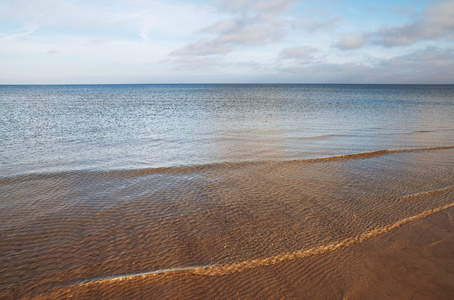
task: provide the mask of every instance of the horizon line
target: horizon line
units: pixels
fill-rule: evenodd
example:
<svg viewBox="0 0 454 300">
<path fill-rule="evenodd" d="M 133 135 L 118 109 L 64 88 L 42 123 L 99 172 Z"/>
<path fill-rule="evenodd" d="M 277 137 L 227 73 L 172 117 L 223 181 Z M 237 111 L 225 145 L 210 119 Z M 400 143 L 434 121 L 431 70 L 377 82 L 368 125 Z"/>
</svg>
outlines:
<svg viewBox="0 0 454 300">
<path fill-rule="evenodd" d="M 161 83 L 8 83 L 6 84 L 0 83 L 0 86 L 72 86 L 82 86 L 93 85 L 91 86 L 100 85 L 396 85 L 394 86 L 401 85 L 454 85 L 454 83 L 302 83 L 280 82 L 274 82 L 268 83 L 256 82 L 236 83 L 232 82 L 208 83 L 199 83 L 184 82 L 176 83 L 166 83 Z"/>
</svg>

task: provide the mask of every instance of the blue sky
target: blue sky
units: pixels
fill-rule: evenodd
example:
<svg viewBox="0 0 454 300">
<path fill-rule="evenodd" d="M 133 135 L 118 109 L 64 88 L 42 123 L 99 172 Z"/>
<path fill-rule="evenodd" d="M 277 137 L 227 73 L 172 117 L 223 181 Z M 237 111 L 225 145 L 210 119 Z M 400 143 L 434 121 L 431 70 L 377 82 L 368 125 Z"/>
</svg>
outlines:
<svg viewBox="0 0 454 300">
<path fill-rule="evenodd" d="M 0 84 L 130 83 L 405 83 L 454 83 L 454 0 L 443 1 L 427 0 L 400 1 L 318 0 L 196 0 L 190 1 L 156 0 L 0 0 Z"/>
</svg>

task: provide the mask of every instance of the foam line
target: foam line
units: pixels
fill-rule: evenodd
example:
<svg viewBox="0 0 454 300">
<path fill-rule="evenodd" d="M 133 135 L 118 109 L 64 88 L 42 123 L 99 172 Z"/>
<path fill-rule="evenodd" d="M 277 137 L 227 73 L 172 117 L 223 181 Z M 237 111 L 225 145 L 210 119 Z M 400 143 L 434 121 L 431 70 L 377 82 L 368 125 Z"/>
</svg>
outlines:
<svg viewBox="0 0 454 300">
<path fill-rule="evenodd" d="M 442 146 L 438 147 L 419 148 L 407 149 L 390 149 L 367 152 L 332 156 L 318 158 L 302 159 L 278 161 L 281 163 L 311 163 L 341 160 L 360 159 L 399 153 L 406 153 L 437 150 L 454 149 L 454 146 Z M 207 169 L 212 168 L 226 166 L 230 167 L 234 166 L 255 165 L 263 163 L 271 163 L 276 161 L 265 161 L 249 161 L 232 163 L 232 162 L 217 163 L 183 167 L 168 167 L 144 169 L 129 171 L 129 173 L 139 174 L 166 173 L 179 174 L 183 173 L 184 174 Z"/>
<path fill-rule="evenodd" d="M 402 149 L 390 149 L 367 152 L 358 153 L 315 158 L 277 161 L 267 160 L 236 162 L 224 162 L 198 165 L 188 166 L 166 167 L 150 168 L 127 170 L 121 170 L 100 172 L 98 173 L 112 177 L 131 177 L 152 174 L 173 174 L 177 175 L 184 174 L 188 174 L 200 171 L 223 167 L 230 168 L 237 168 L 245 166 L 250 166 L 268 163 L 274 163 L 278 162 L 283 164 L 302 163 L 311 163 L 355 159 L 361 159 L 387 155 L 389 154 L 417 152 L 426 151 L 437 150 L 454 149 L 454 145 L 449 146 L 432 147 L 424 148 Z M 52 177 L 61 177 L 62 175 L 81 174 L 96 174 L 96 171 L 78 171 L 74 172 L 51 173 L 37 174 L 19 175 L 17 176 L 0 178 L 0 185 L 16 180 L 29 180 L 42 179 Z"/>
<path fill-rule="evenodd" d="M 429 210 L 423 212 L 414 216 L 408 217 L 391 224 L 365 232 L 356 236 L 323 246 L 313 248 L 306 250 L 300 250 L 271 257 L 236 263 L 220 266 L 210 266 L 198 269 L 195 269 L 191 272 L 201 275 L 220 275 L 244 271 L 247 269 L 270 265 L 285 261 L 301 258 L 324 254 L 333 251 L 360 243 L 373 237 L 390 232 L 408 223 L 421 219 L 438 212 L 454 207 L 454 202 L 444 206 Z M 454 188 L 451 186 L 438 190 L 420 193 L 401 197 L 401 199 L 416 197 L 443 192 Z"/>
<path fill-rule="evenodd" d="M 326 245 L 306 250 L 299 250 L 270 257 L 222 265 L 212 264 L 214 265 L 193 266 L 165 269 L 130 274 L 111 276 L 99 277 L 71 283 L 65 286 L 73 286 L 114 282 L 164 274 L 184 272 L 186 273 L 204 276 L 219 276 L 243 271 L 254 268 L 276 264 L 284 261 L 324 254 L 357 244 L 376 236 L 390 232 L 404 225 L 450 208 L 454 208 L 454 202 L 447 205 L 422 212 L 416 215 L 402 219 L 392 224 L 377 228 L 352 237 Z M 454 188 L 454 186 L 449 186 L 442 189 L 403 196 L 397 199 L 403 200 L 411 198 L 445 192 Z"/>
<path fill-rule="evenodd" d="M 302 162 L 306 161 L 310 162 L 323 161 L 340 160 L 368 158 L 370 157 L 381 156 L 389 154 L 402 153 L 418 152 L 423 151 L 437 150 L 450 149 L 454 149 L 454 146 L 442 146 L 440 147 L 419 148 L 407 149 L 390 149 L 359 153 L 342 155 L 332 156 L 328 157 L 318 158 L 302 160 L 296 160 Z"/>
</svg>

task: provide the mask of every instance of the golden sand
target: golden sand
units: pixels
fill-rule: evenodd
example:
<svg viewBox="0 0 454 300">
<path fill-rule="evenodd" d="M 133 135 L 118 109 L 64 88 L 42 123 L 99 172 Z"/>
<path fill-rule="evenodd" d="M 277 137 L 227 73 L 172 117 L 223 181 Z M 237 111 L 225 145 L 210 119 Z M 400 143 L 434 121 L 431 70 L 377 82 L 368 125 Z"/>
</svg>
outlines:
<svg viewBox="0 0 454 300">
<path fill-rule="evenodd" d="M 384 151 L 317 160 L 217 164 L 196 167 L 146 171 L 83 172 L 22 176 L 0 180 L 2 195 L 2 214 L 0 248 L 0 299 L 45 298 L 109 299 L 166 298 L 276 299 L 401 298 L 424 297 L 445 298 L 453 295 L 453 223 L 454 189 L 453 175 L 454 147 L 443 147 L 401 151 Z"/>
<path fill-rule="evenodd" d="M 171 270 L 167 273 L 126 278 L 122 280 L 109 280 L 71 286 L 46 293 L 36 297 L 36 299 L 52 299 L 72 297 L 83 299 L 122 299 L 126 298 L 181 299 L 357 299 L 452 299 L 454 295 L 454 209 L 451 208 L 406 224 L 392 231 L 343 248 L 321 254 L 284 261 L 279 263 L 242 270 L 238 272 L 212 276 L 195 274 L 190 270 Z"/>
</svg>

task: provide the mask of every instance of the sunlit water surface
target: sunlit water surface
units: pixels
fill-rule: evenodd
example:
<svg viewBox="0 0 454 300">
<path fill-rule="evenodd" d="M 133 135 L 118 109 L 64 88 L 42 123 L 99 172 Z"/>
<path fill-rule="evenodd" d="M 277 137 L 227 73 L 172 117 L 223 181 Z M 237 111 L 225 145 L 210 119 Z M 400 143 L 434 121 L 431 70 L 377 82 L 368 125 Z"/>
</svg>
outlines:
<svg viewBox="0 0 454 300">
<path fill-rule="evenodd" d="M 102 85 L 94 86 L 0 86 L 0 134 L 1 138 L 0 161 L 3 176 L 81 170 L 93 170 L 97 171 L 195 165 L 225 162 L 302 159 L 389 149 L 401 149 L 450 145 L 453 139 L 453 104 L 454 86 L 296 85 Z"/>
</svg>

